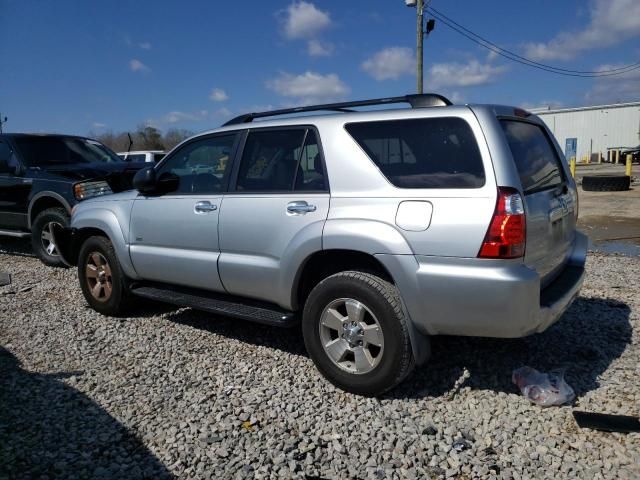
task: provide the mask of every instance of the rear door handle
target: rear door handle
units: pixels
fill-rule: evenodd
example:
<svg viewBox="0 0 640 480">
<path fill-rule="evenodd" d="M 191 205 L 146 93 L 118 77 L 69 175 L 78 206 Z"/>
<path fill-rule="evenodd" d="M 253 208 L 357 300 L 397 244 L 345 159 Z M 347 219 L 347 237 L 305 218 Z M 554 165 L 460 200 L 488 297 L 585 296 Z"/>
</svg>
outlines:
<svg viewBox="0 0 640 480">
<path fill-rule="evenodd" d="M 201 201 L 196 203 L 194 209 L 195 213 L 199 214 L 211 212 L 217 210 L 217 205 L 210 203 L 212 202 L 206 201 Z"/>
<path fill-rule="evenodd" d="M 316 211 L 316 206 L 308 204 L 306 201 L 294 201 L 287 204 L 287 212 L 291 214 L 296 214 L 298 215 Z"/>
</svg>

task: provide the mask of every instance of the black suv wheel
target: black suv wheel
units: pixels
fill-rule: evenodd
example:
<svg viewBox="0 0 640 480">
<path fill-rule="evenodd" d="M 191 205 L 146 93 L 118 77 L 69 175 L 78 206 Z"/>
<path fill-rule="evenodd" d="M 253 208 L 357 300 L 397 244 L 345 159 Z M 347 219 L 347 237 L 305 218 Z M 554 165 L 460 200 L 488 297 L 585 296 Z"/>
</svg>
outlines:
<svg viewBox="0 0 640 480">
<path fill-rule="evenodd" d="M 394 387 L 409 374 L 414 365 L 407 321 L 402 308 L 398 290 L 394 285 L 372 274 L 354 271 L 347 271 L 330 276 L 318 284 L 311 292 L 305 304 L 302 323 L 305 345 L 310 356 L 322 374 L 336 386 L 350 392 L 367 396 L 377 396 Z"/>
<path fill-rule="evenodd" d="M 119 263 L 112 244 L 108 239 L 102 236 L 94 236 L 87 239 L 81 246 L 78 259 L 78 278 L 85 299 L 93 309 L 105 315 L 112 316 L 121 316 L 126 314 L 130 307 L 130 294 L 128 290 L 127 281 Z"/>
<path fill-rule="evenodd" d="M 69 223 L 69 217 L 65 209 L 61 207 L 59 208 L 49 208 L 39 213 L 32 224 L 32 247 L 34 252 L 39 259 L 48 266 L 59 267 L 66 267 L 60 256 L 53 235 L 53 228 L 55 224 L 63 227 L 67 227 Z"/>
</svg>

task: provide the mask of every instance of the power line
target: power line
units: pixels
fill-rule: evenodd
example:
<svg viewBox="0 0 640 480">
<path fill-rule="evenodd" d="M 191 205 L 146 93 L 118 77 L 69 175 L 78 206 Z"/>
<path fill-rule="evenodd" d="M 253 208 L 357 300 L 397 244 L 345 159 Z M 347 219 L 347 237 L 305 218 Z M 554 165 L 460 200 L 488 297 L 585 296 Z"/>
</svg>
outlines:
<svg viewBox="0 0 640 480">
<path fill-rule="evenodd" d="M 473 32 L 436 10 L 432 7 L 428 7 L 428 11 L 437 19 L 458 33 L 481 46 L 508 59 L 524 65 L 552 73 L 568 76 L 592 78 L 595 77 L 618 75 L 640 69 L 640 62 L 621 67 L 614 69 L 598 71 L 586 71 L 570 70 L 539 63 L 505 49 Z"/>
</svg>

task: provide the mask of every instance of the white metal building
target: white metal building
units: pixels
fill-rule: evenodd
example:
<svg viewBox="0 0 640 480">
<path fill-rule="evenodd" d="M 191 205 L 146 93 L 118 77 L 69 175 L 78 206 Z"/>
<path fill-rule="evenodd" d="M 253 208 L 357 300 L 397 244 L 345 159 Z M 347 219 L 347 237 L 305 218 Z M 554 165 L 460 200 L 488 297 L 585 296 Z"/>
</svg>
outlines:
<svg viewBox="0 0 640 480">
<path fill-rule="evenodd" d="M 585 161 L 590 158 L 592 162 L 598 160 L 598 153 L 602 154 L 604 160 L 615 150 L 638 146 L 640 142 L 640 102 L 635 102 L 607 105 L 557 109 L 532 109 L 531 111 L 540 117 L 554 134 L 556 138 L 566 155 L 571 152 L 571 143 L 574 143 L 576 151 L 575 155 L 578 162 Z"/>
</svg>

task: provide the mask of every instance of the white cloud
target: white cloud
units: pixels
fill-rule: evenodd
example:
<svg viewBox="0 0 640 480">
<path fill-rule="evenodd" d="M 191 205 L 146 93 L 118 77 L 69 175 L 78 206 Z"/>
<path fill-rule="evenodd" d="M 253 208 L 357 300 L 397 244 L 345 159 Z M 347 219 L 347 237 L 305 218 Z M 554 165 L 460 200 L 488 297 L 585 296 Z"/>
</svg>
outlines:
<svg viewBox="0 0 640 480">
<path fill-rule="evenodd" d="M 229 109 L 225 107 L 222 107 L 218 109 L 212 112 L 211 111 L 210 117 L 215 118 L 227 118 L 231 116 L 233 112 Z"/>
<path fill-rule="evenodd" d="M 277 77 L 268 81 L 266 86 L 281 96 L 295 99 L 298 103 L 307 104 L 338 100 L 344 97 L 350 92 L 350 88 L 335 74 L 330 74 L 324 75 L 314 72 L 308 71 L 299 75 L 293 75 L 283 72 Z"/>
<path fill-rule="evenodd" d="M 308 40 L 307 51 L 310 56 L 331 56 L 333 52 L 334 48 L 333 44 L 326 42 L 322 42 L 316 39 Z"/>
<path fill-rule="evenodd" d="M 98 129 L 102 129 L 107 127 L 108 126 L 104 123 L 98 122 L 93 122 L 92 125 L 93 128 Z"/>
<path fill-rule="evenodd" d="M 490 50 L 487 55 L 487 62 L 491 62 L 497 59 L 499 55 L 496 51 L 492 50 Z"/>
<path fill-rule="evenodd" d="M 604 104 L 631 101 L 637 101 L 640 96 L 640 69 L 617 75 L 606 76 L 595 78 L 593 86 L 585 95 L 585 101 L 589 104 Z M 601 71 L 610 70 L 623 67 L 625 65 L 602 65 L 595 69 Z"/>
<path fill-rule="evenodd" d="M 537 43 L 529 43 L 525 45 L 525 56 L 535 60 L 568 60 L 576 57 L 579 53 L 593 49 L 610 47 L 634 37 L 640 36 L 640 2 L 636 0 L 593 0 L 590 12 L 590 20 L 586 28 L 581 31 L 560 33 L 554 38 L 547 42 Z"/>
<path fill-rule="evenodd" d="M 389 79 L 397 79 L 401 76 L 415 74 L 416 62 L 412 49 L 404 47 L 389 47 L 378 52 L 361 64 L 362 69 L 378 81 Z"/>
<path fill-rule="evenodd" d="M 426 83 L 429 89 L 436 89 L 444 87 L 464 87 L 473 86 L 491 83 L 500 75 L 506 71 L 506 67 L 480 63 L 477 59 L 472 59 L 467 64 L 455 62 L 435 64 L 429 68 Z"/>
<path fill-rule="evenodd" d="M 150 42 L 142 42 L 138 44 L 139 48 L 143 49 L 144 50 L 149 50 L 153 47 L 152 46 Z"/>
<path fill-rule="evenodd" d="M 149 72 L 150 70 L 151 69 L 139 60 L 137 59 L 134 59 L 130 60 L 129 65 L 130 69 L 134 72 Z"/>
<path fill-rule="evenodd" d="M 218 102 L 222 102 L 228 99 L 229 98 L 227 94 L 224 89 L 218 88 L 213 88 L 209 97 L 212 101 Z"/>
<path fill-rule="evenodd" d="M 172 111 L 164 115 L 161 119 L 160 123 L 171 124 L 189 122 L 194 122 L 201 121 L 209 117 L 209 112 L 205 110 L 199 110 L 201 111 L 192 112 Z"/>
<path fill-rule="evenodd" d="M 309 38 L 315 38 L 319 33 L 327 28 L 331 25 L 331 20 L 328 13 L 317 9 L 313 3 L 302 1 L 295 1 L 287 7 L 283 27 L 285 36 L 290 39 Z"/>
</svg>

